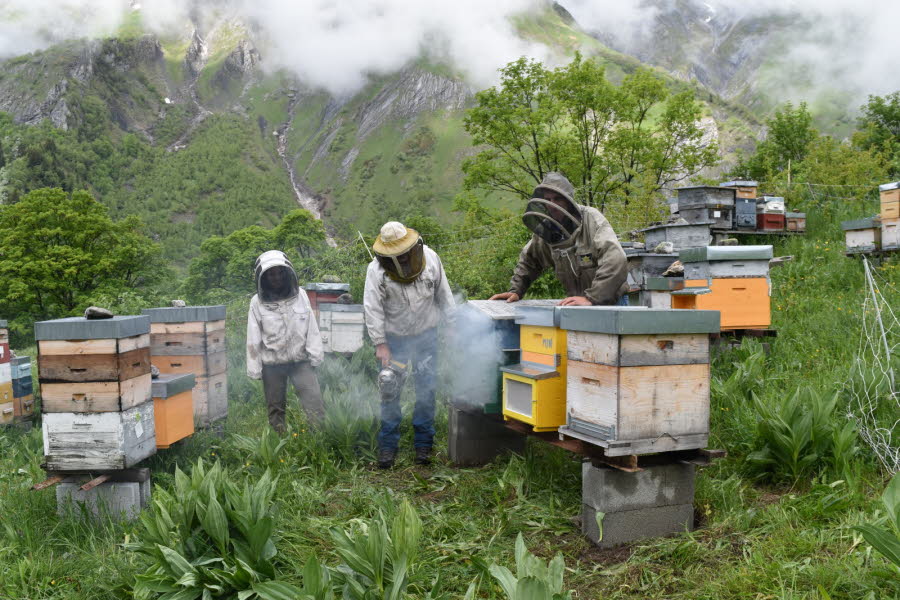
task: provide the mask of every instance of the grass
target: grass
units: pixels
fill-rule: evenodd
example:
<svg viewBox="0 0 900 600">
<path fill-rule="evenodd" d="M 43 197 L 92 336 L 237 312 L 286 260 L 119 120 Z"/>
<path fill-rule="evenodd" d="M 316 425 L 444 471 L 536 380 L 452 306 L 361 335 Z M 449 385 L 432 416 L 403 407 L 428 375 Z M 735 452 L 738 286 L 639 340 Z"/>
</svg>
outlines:
<svg viewBox="0 0 900 600">
<path fill-rule="evenodd" d="M 485 569 L 492 562 L 512 566 L 515 535 L 522 531 L 529 550 L 546 560 L 561 551 L 566 561 L 565 588 L 575 590 L 578 598 L 759 599 L 888 598 L 900 594 L 897 575 L 851 528 L 875 519 L 878 496 L 886 480 L 869 456 L 856 461 L 856 473 L 850 480 L 820 475 L 792 484 L 767 483 L 756 478 L 744 459 L 757 442 L 754 433 L 757 415 L 742 393 L 753 388 L 764 402 L 801 387 L 824 393 L 838 388 L 849 374 L 848 363 L 855 347 L 862 280 L 858 263 L 843 256 L 836 222 L 851 212 L 865 213 L 868 205 L 809 213 L 810 236 L 780 242 L 776 255 L 793 254 L 795 260 L 772 272 L 775 325 L 779 332 L 762 364 L 744 374 L 737 395 L 713 386 L 712 425 L 714 446 L 727 448 L 731 456 L 699 472 L 695 505 L 698 530 L 667 539 L 650 540 L 614 550 L 598 550 L 582 537 L 574 520 L 580 505 L 580 460 L 563 451 L 532 440 L 524 456 L 505 456 L 482 468 L 456 468 L 446 460 L 446 408 L 438 410 L 438 453 L 433 467 L 412 466 L 411 433 L 407 420 L 398 467 L 386 473 L 373 469 L 370 449 L 358 457 L 335 438 L 309 432 L 292 399 L 287 445 L 265 466 L 245 439 L 258 438 L 266 425 L 260 387 L 243 376 L 241 349 L 243 312 L 235 310 L 229 316 L 231 410 L 223 439 L 204 431 L 147 461 L 156 485 L 171 491 L 175 465 L 187 470 L 195 459 L 220 460 L 235 480 L 256 481 L 268 465 L 279 477 L 276 500 L 279 567 L 285 581 L 300 583 L 302 566 L 313 553 L 330 566 L 338 563 L 328 529 L 375 517 L 379 508 L 398 506 L 404 497 L 414 504 L 424 524 L 422 555 L 413 574 L 413 597 L 420 597 L 440 573 L 445 593 L 459 599 L 473 580 L 480 579 L 478 598 L 501 598 Z M 28 486 L 42 479 L 40 433 L 3 430 L 0 441 L 0 598 L 114 598 L 142 567 L 141 560 L 122 546 L 141 532 L 135 524 L 90 524 L 56 515 L 53 491 L 32 492 Z M 358 402 L 373 402 L 371 348 L 352 361 L 332 357 L 319 373 L 327 395 L 339 389 Z M 716 354 L 712 377 L 726 378 L 751 355 L 753 347 Z M 878 273 L 893 285 L 900 284 L 898 269 L 889 262 Z"/>
</svg>

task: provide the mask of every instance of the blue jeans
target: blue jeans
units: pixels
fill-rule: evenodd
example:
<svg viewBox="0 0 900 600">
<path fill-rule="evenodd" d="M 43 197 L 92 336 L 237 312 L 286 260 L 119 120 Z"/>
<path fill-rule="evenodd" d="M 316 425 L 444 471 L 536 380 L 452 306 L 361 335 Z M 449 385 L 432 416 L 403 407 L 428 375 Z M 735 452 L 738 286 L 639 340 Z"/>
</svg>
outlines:
<svg viewBox="0 0 900 600">
<path fill-rule="evenodd" d="M 435 396 L 437 373 L 437 332 L 435 328 L 414 336 L 386 336 L 392 359 L 402 363 L 412 362 L 412 376 L 415 381 L 416 400 L 412 420 L 415 447 L 432 447 L 434 435 Z M 378 438 L 380 448 L 396 450 L 399 444 L 401 419 L 400 392 L 394 398 L 382 398 L 381 417 L 381 428 Z"/>
</svg>

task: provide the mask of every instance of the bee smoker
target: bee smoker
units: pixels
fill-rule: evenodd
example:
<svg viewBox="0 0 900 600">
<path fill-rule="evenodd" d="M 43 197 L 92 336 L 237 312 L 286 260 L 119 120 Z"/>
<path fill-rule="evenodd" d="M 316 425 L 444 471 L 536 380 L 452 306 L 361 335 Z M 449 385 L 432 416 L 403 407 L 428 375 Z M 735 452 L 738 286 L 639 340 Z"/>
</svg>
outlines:
<svg viewBox="0 0 900 600">
<path fill-rule="evenodd" d="M 394 360 L 390 360 L 387 366 L 383 367 L 378 375 L 378 384 L 382 400 L 395 398 L 399 394 L 408 375 L 409 369 L 409 364 L 399 362 Z"/>
</svg>

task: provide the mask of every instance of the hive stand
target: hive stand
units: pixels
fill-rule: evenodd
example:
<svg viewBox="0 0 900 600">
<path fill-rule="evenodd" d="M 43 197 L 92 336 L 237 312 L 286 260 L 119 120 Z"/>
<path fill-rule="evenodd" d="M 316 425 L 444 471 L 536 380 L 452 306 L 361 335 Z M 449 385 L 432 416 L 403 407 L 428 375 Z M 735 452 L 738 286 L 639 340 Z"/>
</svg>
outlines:
<svg viewBox="0 0 900 600">
<path fill-rule="evenodd" d="M 53 478 L 61 479 L 56 487 L 57 511 L 60 518 L 72 514 L 78 516 L 86 514 L 98 522 L 108 517 L 114 520 L 135 520 L 141 511 L 149 506 L 151 497 L 151 487 L 150 472 L 148 468 L 137 468 L 104 473 L 50 474 Z"/>
</svg>

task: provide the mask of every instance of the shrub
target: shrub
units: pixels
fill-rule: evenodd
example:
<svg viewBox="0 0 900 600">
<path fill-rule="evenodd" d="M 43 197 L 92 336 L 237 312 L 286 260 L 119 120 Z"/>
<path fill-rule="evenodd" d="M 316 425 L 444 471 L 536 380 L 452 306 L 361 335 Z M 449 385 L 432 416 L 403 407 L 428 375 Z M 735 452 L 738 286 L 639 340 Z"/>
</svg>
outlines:
<svg viewBox="0 0 900 600">
<path fill-rule="evenodd" d="M 490 572 L 503 590 L 509 600 L 571 600 L 573 592 L 563 592 L 563 575 L 565 568 L 563 556 L 559 553 L 548 563 L 530 553 L 527 549 L 521 533 L 517 537 L 515 549 L 516 565 L 517 572 L 515 576 L 505 567 L 494 564 L 490 566 Z"/>
</svg>

